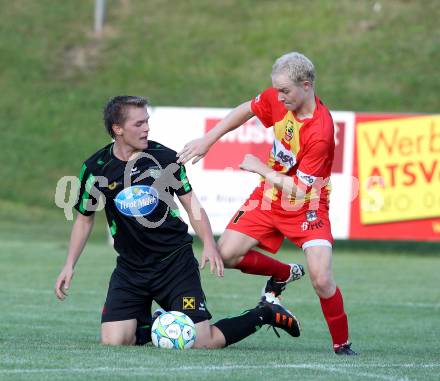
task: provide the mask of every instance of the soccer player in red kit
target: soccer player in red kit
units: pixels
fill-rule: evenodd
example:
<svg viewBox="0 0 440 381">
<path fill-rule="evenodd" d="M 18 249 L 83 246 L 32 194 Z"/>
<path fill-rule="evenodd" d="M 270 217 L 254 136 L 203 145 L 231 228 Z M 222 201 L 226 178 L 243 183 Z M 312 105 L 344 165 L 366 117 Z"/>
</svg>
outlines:
<svg viewBox="0 0 440 381">
<path fill-rule="evenodd" d="M 218 242 L 221 255 L 227 267 L 238 269 L 245 273 L 271 276 L 265 287 L 263 298 L 279 304 L 278 297 L 288 283 L 301 277 L 304 273 L 302 265 L 286 264 L 255 250 L 256 246 L 275 254 L 286 237 L 304 250 L 312 284 L 318 296 L 332 339 L 335 353 L 343 355 L 355 355 L 348 338 L 348 323 L 344 308 L 342 295 L 333 278 L 332 269 L 332 250 L 333 240 L 329 218 L 330 176 L 334 153 L 334 125 L 329 111 L 316 95 L 314 90 L 315 70 L 311 61 L 301 53 L 291 52 L 277 59 L 272 68 L 272 86 L 253 99 L 238 106 L 202 138 L 189 142 L 179 154 L 180 162 L 185 163 L 194 157 L 193 164 L 204 157 L 212 145 L 226 133 L 239 127 L 253 116 L 257 116 L 266 128 L 274 127 L 274 142 L 267 164 L 250 154 L 246 155 L 240 167 L 245 170 L 261 174 L 261 182 L 232 219 Z"/>
</svg>

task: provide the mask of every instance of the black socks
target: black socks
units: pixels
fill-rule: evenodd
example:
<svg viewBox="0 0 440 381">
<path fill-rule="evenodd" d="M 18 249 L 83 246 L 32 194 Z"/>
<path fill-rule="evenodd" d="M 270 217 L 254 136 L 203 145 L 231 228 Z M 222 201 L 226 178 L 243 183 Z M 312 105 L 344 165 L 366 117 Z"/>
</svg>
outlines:
<svg viewBox="0 0 440 381">
<path fill-rule="evenodd" d="M 226 346 L 233 344 L 240 341 L 254 333 L 261 328 L 261 326 L 270 322 L 272 317 L 270 309 L 257 307 L 251 310 L 245 311 L 240 315 L 235 317 L 222 319 L 214 324 L 223 334 L 226 340 Z"/>
</svg>

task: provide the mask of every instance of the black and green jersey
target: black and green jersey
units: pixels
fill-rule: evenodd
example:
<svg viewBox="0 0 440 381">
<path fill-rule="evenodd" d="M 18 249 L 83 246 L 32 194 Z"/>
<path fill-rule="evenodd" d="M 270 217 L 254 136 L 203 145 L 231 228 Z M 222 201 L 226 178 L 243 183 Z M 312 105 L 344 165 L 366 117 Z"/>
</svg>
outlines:
<svg viewBox="0 0 440 381">
<path fill-rule="evenodd" d="M 105 211 L 110 231 L 114 239 L 115 250 L 119 253 L 118 262 L 134 270 L 146 270 L 153 267 L 166 257 L 183 246 L 192 243 L 192 238 L 188 233 L 188 226 L 179 218 L 179 210 L 173 198 L 174 194 L 180 196 L 191 192 L 192 188 L 187 178 L 184 166 L 176 163 L 176 152 L 154 141 L 149 141 L 148 147 L 134 160 L 127 162 L 119 160 L 113 153 L 113 143 L 96 152 L 83 164 L 79 178 L 81 183 L 78 201 L 74 208 L 83 215 L 92 215 L 99 207 L 98 199 L 105 203 Z"/>
</svg>

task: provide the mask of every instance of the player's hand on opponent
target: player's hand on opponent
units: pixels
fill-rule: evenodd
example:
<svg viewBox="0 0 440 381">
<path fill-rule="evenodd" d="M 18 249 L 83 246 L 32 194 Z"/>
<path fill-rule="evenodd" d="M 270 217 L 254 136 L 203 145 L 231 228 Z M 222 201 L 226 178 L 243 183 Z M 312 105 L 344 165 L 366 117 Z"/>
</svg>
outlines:
<svg viewBox="0 0 440 381">
<path fill-rule="evenodd" d="M 244 170 L 251 172 L 259 173 L 260 168 L 262 168 L 262 166 L 266 167 L 266 165 L 257 157 L 251 154 L 246 154 L 242 162 L 239 167 Z"/>
<path fill-rule="evenodd" d="M 203 270 L 208 260 L 210 263 L 210 268 L 211 274 L 215 272 L 217 276 L 222 277 L 224 276 L 224 264 L 221 256 L 216 246 L 204 246 L 204 247 L 201 259 L 200 268 Z"/>
<path fill-rule="evenodd" d="M 184 147 L 177 155 L 178 158 L 177 163 L 185 164 L 186 163 L 193 158 L 192 164 L 196 163 L 205 156 L 211 146 L 206 142 L 205 138 L 202 137 L 191 141 L 187 143 Z"/>
<path fill-rule="evenodd" d="M 63 300 L 64 300 L 67 295 L 67 290 L 69 289 L 72 277 L 73 277 L 74 272 L 72 267 L 66 265 L 62 270 L 58 277 L 56 281 L 55 288 L 54 292 L 58 299 Z"/>
</svg>

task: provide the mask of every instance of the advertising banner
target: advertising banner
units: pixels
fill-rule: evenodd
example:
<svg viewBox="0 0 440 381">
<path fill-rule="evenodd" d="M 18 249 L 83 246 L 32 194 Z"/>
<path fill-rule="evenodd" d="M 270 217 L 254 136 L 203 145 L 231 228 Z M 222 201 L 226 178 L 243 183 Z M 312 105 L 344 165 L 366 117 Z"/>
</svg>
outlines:
<svg viewBox="0 0 440 381">
<path fill-rule="evenodd" d="M 266 163 L 273 141 L 273 130 L 262 125 L 257 118 L 252 118 L 246 124 L 222 137 L 210 150 L 204 159 L 195 165 L 188 163 L 186 167 L 189 179 L 208 214 L 215 234 L 221 234 L 232 217 L 258 184 L 260 176 L 238 169 L 246 153 L 252 153 Z M 331 114 L 335 121 L 335 159 L 333 167 L 330 215 L 333 233 L 336 238 L 348 239 L 352 182 L 351 176 L 353 159 L 352 142 L 354 138 L 354 112 L 335 112 Z M 203 136 L 219 122 L 231 110 L 218 108 L 191 108 L 157 107 L 150 111 L 150 137 L 177 151 L 181 150 L 186 142 Z"/>
<path fill-rule="evenodd" d="M 356 120 L 356 132 L 354 170 L 353 175 L 359 178 L 359 198 L 355 199 L 352 206 L 350 238 L 440 240 L 440 115 L 367 115 L 358 114 Z"/>
<path fill-rule="evenodd" d="M 440 178 L 440 117 L 422 116 L 420 117 L 404 118 L 358 123 L 356 131 L 357 143 L 360 160 L 359 165 L 359 182 L 364 185 L 360 187 L 361 219 L 362 224 L 382 223 L 394 221 L 403 221 L 440 216 L 440 196 L 439 192 Z"/>
<path fill-rule="evenodd" d="M 331 113 L 335 123 L 335 157 L 332 169 L 332 190 L 330 198 L 330 214 L 333 236 L 338 239 L 356 238 L 365 239 L 440 240 L 440 115 L 360 114 L 336 111 Z M 254 117 L 246 124 L 222 137 L 199 163 L 186 165 L 189 179 L 208 214 L 215 234 L 221 234 L 231 218 L 258 184 L 260 176 L 238 169 L 245 153 L 253 153 L 265 163 L 273 142 L 272 128 L 266 128 Z M 150 137 L 179 152 L 188 141 L 202 137 L 231 110 L 220 108 L 196 108 L 156 107 L 150 111 Z"/>
</svg>

